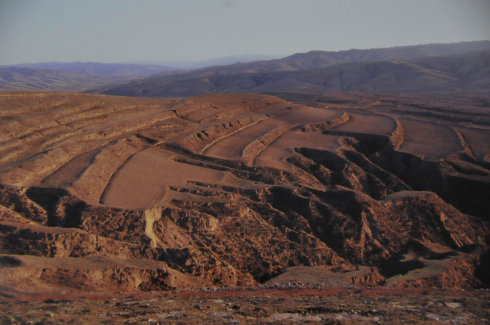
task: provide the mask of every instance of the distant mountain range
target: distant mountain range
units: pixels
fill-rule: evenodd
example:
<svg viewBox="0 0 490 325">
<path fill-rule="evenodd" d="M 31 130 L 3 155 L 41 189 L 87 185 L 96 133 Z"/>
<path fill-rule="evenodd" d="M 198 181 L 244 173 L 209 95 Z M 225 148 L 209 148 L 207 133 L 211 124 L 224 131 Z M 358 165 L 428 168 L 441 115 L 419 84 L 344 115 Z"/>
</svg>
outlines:
<svg viewBox="0 0 490 325">
<path fill-rule="evenodd" d="M 330 91 L 391 93 L 418 92 L 482 91 L 490 89 L 489 59 L 490 41 L 448 44 L 436 44 L 365 50 L 354 50 L 335 52 L 315 51 L 297 54 L 280 59 L 253 62 L 206 68 L 182 72 L 173 72 L 154 75 L 118 86 L 99 89 L 93 92 L 117 95 L 151 97 L 177 97 L 219 92 L 269 92 Z"/>
<path fill-rule="evenodd" d="M 25 90 L 26 91 L 78 91 L 98 87 L 110 83 L 114 83 L 116 79 L 99 77 L 94 78 L 93 76 L 61 71 L 16 67 L 9 67 L 5 68 L 0 68 L 0 90 L 9 91 Z"/>
<path fill-rule="evenodd" d="M 89 62 L 85 63 L 79 62 L 66 63 L 54 62 L 46 62 L 48 63 L 23 64 L 0 67 L 0 90 L 69 91 L 81 91 L 98 87 L 105 85 L 112 84 L 112 85 L 166 71 L 170 71 L 172 68 L 156 65 L 130 64 L 115 64 L 97 63 Z"/>
<path fill-rule="evenodd" d="M 220 58 L 199 63 L 194 67 L 201 65 L 210 65 L 203 68 L 186 70 L 166 66 L 150 64 L 59 63 L 56 62 L 0 67 L 0 90 L 56 90 L 77 91 L 128 96 L 157 97 L 180 97 L 205 93 L 226 92 L 276 92 L 327 91 L 398 93 L 473 91 L 490 91 L 489 57 L 490 41 L 480 41 L 446 44 L 434 44 L 377 49 L 338 51 L 315 51 L 295 54 L 281 59 L 263 60 L 248 62 L 256 57 L 250 56 Z M 227 65 L 226 62 L 240 62 Z"/>
<path fill-rule="evenodd" d="M 242 63 L 265 60 L 269 60 L 281 58 L 281 56 L 277 55 L 241 55 L 237 56 L 229 56 L 214 58 L 202 61 L 167 61 L 147 62 L 150 64 L 158 64 L 164 66 L 173 68 L 175 70 L 184 70 L 197 69 L 206 67 L 228 65 L 238 63 Z"/>
<path fill-rule="evenodd" d="M 87 75 L 93 76 L 128 77 L 133 77 L 147 76 L 161 72 L 175 70 L 175 68 L 171 67 L 154 64 L 130 64 L 108 63 L 84 62 L 73 62 L 69 63 L 59 62 L 45 62 L 47 63 L 24 64 L 15 65 L 10 67 L 26 68 L 61 71 Z"/>
<path fill-rule="evenodd" d="M 76 62 L 52 62 L 21 64 L 6 66 L 0 66 L 0 90 L 51 91 L 81 91 L 110 85 L 114 87 L 121 83 L 160 73 L 165 73 L 176 71 L 180 72 L 204 67 L 224 65 L 239 62 L 248 62 L 258 60 L 277 58 L 277 56 L 255 55 L 244 55 L 242 56 L 230 56 L 195 62 L 181 61 L 168 61 L 145 63 L 122 64 L 118 63 Z"/>
</svg>

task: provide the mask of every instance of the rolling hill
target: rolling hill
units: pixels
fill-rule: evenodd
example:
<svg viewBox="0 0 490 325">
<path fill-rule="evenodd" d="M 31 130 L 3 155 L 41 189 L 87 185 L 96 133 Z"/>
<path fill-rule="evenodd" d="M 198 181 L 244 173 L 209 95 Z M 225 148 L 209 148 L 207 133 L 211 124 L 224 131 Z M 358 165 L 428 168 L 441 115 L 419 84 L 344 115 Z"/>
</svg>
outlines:
<svg viewBox="0 0 490 325">
<path fill-rule="evenodd" d="M 142 64 L 130 64 L 108 63 L 86 62 L 44 62 L 46 63 L 23 64 L 16 65 L 10 67 L 26 68 L 61 71 L 93 76 L 101 76 L 120 77 L 133 78 L 143 76 L 147 76 L 161 72 L 174 70 L 173 68 L 160 65 Z"/>
<path fill-rule="evenodd" d="M 282 91 L 286 92 L 317 91 L 363 92 L 384 93 L 401 93 L 483 91 L 490 91 L 490 51 L 479 51 L 456 55 L 429 57 L 414 60 L 400 59 L 386 61 L 345 63 L 332 65 L 325 67 L 312 68 L 311 57 L 307 64 L 304 60 L 292 61 L 298 70 L 290 69 L 293 64 L 284 65 L 276 71 L 259 72 L 267 62 L 259 62 L 252 72 L 232 72 L 242 69 L 237 65 L 229 66 L 227 71 L 224 67 L 167 75 L 156 75 L 98 92 L 117 95 L 151 97 L 177 97 L 208 93 L 232 93 L 249 92 L 258 93 Z"/>
<path fill-rule="evenodd" d="M 210 94 L 181 99 L 154 99 L 84 94 L 29 92 L 6 93 L 0 95 L 0 279 L 0 293 L 57 290 L 128 292 L 286 284 L 293 282 L 315 287 L 354 286 L 469 288 L 488 286 L 489 245 L 490 129 L 489 95 L 465 96 L 431 95 L 418 96 L 341 94 L 344 103 L 326 98 L 312 106 L 258 94 Z"/>
<path fill-rule="evenodd" d="M 364 91 L 394 92 L 443 91 L 463 90 L 476 86 L 477 90 L 486 88 L 485 76 L 481 73 L 477 76 L 473 76 L 467 71 L 458 70 L 457 73 L 464 73 L 463 84 L 457 83 L 460 77 L 453 72 L 439 71 L 439 65 L 451 65 L 442 58 L 441 64 L 434 62 L 422 62 L 420 67 L 414 67 L 410 60 L 419 65 L 418 60 L 435 56 L 453 56 L 473 52 L 490 50 L 490 41 L 480 41 L 449 44 L 435 44 L 378 49 L 340 51 L 336 52 L 316 51 L 295 54 L 284 58 L 246 62 L 263 56 L 249 56 L 221 58 L 188 65 L 171 67 L 154 64 L 115 64 L 88 62 L 73 62 L 69 63 L 51 62 L 0 67 L 0 90 L 19 91 L 82 91 L 133 96 L 158 97 L 186 96 L 205 93 L 222 92 L 249 92 L 315 90 Z M 466 63 L 465 68 L 478 74 L 478 64 L 485 68 L 486 62 L 477 62 L 473 60 L 468 64 L 476 64 L 476 70 Z M 201 67 L 203 64 L 207 67 L 183 71 L 182 68 Z M 434 76 L 442 73 L 448 75 L 439 80 Z M 401 78 L 406 80 L 402 83 L 393 82 Z M 242 61 L 243 62 L 226 65 L 223 63 Z M 474 77 L 479 80 L 473 84 L 470 80 Z M 330 71 L 325 69 L 334 66 Z M 456 82 L 448 82 L 447 78 Z"/>
<path fill-rule="evenodd" d="M 444 44 L 432 44 L 361 50 L 355 49 L 344 51 L 312 51 L 305 53 L 299 53 L 279 59 L 267 60 L 262 60 L 250 62 L 238 63 L 222 66 L 214 66 L 197 69 L 190 71 L 181 71 L 170 73 L 171 78 L 176 78 L 187 79 L 191 77 L 244 73 L 272 72 L 283 71 L 296 71 L 320 68 L 343 63 L 384 61 L 403 59 L 411 60 L 434 56 L 456 55 L 471 52 L 490 50 L 490 41 L 479 41 L 477 42 L 467 42 Z M 159 76 L 155 74 L 155 77 L 161 77 L 167 74 L 163 73 Z"/>
<path fill-rule="evenodd" d="M 96 63 L 90 62 L 85 63 L 79 62 L 68 63 L 52 62 L 46 63 L 24 64 L 0 67 L 0 90 L 38 91 L 42 90 L 47 91 L 81 91 L 110 84 L 114 85 L 123 82 L 151 75 L 159 72 L 172 70 L 170 68 L 157 65 L 117 64 Z"/>
<path fill-rule="evenodd" d="M 78 91 L 104 85 L 110 83 L 114 84 L 119 79 L 104 77 L 96 77 L 76 73 L 52 70 L 15 67 L 7 67 L 5 68 L 0 68 L 0 90 L 7 91 L 34 91 L 38 90 L 51 91 Z"/>
<path fill-rule="evenodd" d="M 0 297 L 27 296 L 49 292 L 108 293 L 209 289 L 237 287 L 305 288 L 318 289 L 375 286 L 387 289 L 422 288 L 480 288 L 490 286 L 488 271 L 490 263 L 489 219 L 490 167 L 490 95 L 476 91 L 489 89 L 490 50 L 482 50 L 457 54 L 363 62 L 346 62 L 314 67 L 315 63 L 289 58 L 284 71 L 226 72 L 240 69 L 241 64 L 150 76 L 120 88 L 139 96 L 183 96 L 198 92 L 237 92 L 233 94 L 206 94 L 184 98 L 140 98 L 61 92 L 0 92 Z M 13 67 L 3 75 L 7 85 L 29 81 L 29 87 L 68 87 L 115 77 Z M 447 91 L 473 94 L 409 94 Z"/>
</svg>

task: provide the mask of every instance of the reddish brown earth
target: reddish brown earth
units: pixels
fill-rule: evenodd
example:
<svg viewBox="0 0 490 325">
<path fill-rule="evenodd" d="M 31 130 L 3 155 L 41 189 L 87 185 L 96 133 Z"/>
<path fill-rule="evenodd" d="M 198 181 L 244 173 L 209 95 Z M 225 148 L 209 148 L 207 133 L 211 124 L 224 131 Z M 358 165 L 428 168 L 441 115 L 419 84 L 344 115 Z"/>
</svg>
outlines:
<svg viewBox="0 0 490 325">
<path fill-rule="evenodd" d="M 463 291 L 427 289 L 359 289 L 334 288 L 336 289 L 302 289 L 282 290 L 260 289 L 180 292 L 172 293 L 95 294 L 76 295 L 70 294 L 22 296 L 12 299 L 4 299 L 0 307 L 0 319 L 3 324 L 33 323 L 48 324 L 68 323 L 73 324 L 237 324 L 295 324 L 299 323 L 322 324 L 487 324 L 490 317 L 489 299 L 490 295 L 488 291 Z"/>
<path fill-rule="evenodd" d="M 206 95 L 182 99 L 148 99 L 65 93 L 0 93 L 0 291 L 4 297 L 47 292 L 133 292 L 264 285 L 274 287 L 341 288 L 353 286 L 381 286 L 393 288 L 479 288 L 488 286 L 490 186 L 490 98 L 483 96 L 396 96 L 316 94 L 240 95 Z"/>
</svg>

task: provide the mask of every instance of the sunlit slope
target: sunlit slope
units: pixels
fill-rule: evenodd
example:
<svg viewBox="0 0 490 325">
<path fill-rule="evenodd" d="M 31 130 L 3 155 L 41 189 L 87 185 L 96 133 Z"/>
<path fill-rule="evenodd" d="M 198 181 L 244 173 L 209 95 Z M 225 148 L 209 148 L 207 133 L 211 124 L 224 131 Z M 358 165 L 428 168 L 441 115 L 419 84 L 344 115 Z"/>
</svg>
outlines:
<svg viewBox="0 0 490 325">
<path fill-rule="evenodd" d="M 126 291 L 184 289 L 200 287 L 254 285 L 269 280 L 294 265 L 323 265 L 333 272 L 352 272 L 359 265 L 367 266 L 361 277 L 348 280 L 357 285 L 480 287 L 485 284 L 480 269 L 486 260 L 490 179 L 489 161 L 490 119 L 487 97 L 342 95 L 336 94 L 282 94 L 287 100 L 263 94 L 205 95 L 182 99 L 148 99 L 65 93 L 0 93 L 0 248 L 20 267 L 1 268 L 3 284 L 28 283 L 34 288 L 76 287 L 80 290 Z M 421 270 L 395 280 L 403 270 Z"/>
</svg>

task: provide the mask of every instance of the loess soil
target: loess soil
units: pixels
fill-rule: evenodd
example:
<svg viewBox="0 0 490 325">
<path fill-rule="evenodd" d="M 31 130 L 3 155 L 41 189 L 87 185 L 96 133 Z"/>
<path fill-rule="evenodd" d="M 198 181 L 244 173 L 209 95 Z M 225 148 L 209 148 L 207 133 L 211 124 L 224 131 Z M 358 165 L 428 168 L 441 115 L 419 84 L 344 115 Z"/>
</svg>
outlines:
<svg viewBox="0 0 490 325">
<path fill-rule="evenodd" d="M 186 290 L 205 288 L 271 286 L 321 289 L 374 286 L 392 288 L 434 288 L 471 289 L 488 287 L 490 184 L 490 110 L 487 96 L 414 96 L 337 94 L 205 95 L 182 99 L 147 99 L 83 94 L 10 92 L 0 94 L 0 294 L 7 297 L 46 292 L 128 292 Z M 311 314 L 280 309 L 267 311 L 262 321 L 291 321 Z"/>
</svg>

